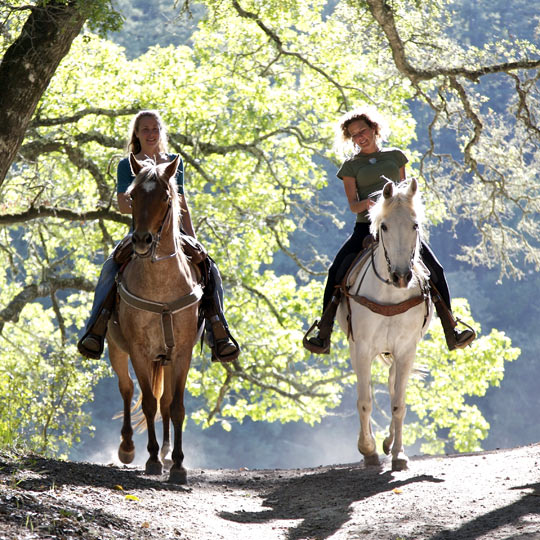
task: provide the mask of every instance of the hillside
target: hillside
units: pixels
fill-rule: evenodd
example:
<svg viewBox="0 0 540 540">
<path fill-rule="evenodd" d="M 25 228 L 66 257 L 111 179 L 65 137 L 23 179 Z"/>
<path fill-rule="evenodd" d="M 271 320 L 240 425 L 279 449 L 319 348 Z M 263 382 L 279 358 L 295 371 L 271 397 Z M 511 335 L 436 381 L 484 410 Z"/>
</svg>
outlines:
<svg viewBox="0 0 540 540">
<path fill-rule="evenodd" d="M 146 477 L 137 469 L 50 460 L 34 456 L 0 456 L 0 539 L 170 539 L 229 539 L 240 540 L 267 539 L 464 540 L 540 539 L 540 443 L 532 446 L 463 455 L 412 458 L 408 472 L 392 473 L 387 462 L 381 469 L 365 469 L 361 463 L 307 469 L 265 470 L 190 470 L 188 486 L 171 486 L 159 477 Z"/>
</svg>

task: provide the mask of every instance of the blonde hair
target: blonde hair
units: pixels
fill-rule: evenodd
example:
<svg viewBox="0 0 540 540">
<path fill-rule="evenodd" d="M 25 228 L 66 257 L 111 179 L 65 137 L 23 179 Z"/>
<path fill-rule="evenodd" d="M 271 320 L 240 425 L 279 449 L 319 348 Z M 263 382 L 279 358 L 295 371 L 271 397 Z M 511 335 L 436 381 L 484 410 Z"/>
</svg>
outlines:
<svg viewBox="0 0 540 540">
<path fill-rule="evenodd" d="M 345 113 L 338 120 L 335 126 L 335 137 L 334 148 L 342 154 L 347 155 L 355 152 L 357 148 L 352 142 L 351 137 L 348 131 L 350 124 L 356 121 L 364 121 L 370 128 L 374 130 L 377 142 L 386 141 L 390 133 L 388 123 L 384 117 L 379 111 L 372 106 L 368 105 L 363 105 Z"/>
<path fill-rule="evenodd" d="M 158 149 L 160 153 L 168 153 L 168 147 L 167 128 L 158 111 L 154 110 L 143 110 L 136 114 L 129 125 L 126 149 L 126 153 L 131 153 L 138 154 L 141 150 L 141 144 L 137 134 L 139 130 L 139 125 L 142 118 L 147 117 L 153 118 L 157 123 L 160 131 L 160 135 Z"/>
</svg>

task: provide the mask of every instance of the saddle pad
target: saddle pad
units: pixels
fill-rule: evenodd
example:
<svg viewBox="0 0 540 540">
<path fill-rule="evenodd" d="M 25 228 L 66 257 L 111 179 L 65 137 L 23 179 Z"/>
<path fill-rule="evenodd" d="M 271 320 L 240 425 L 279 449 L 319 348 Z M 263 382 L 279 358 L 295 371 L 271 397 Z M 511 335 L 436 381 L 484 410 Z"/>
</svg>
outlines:
<svg viewBox="0 0 540 540">
<path fill-rule="evenodd" d="M 359 274 L 366 264 L 370 259 L 371 253 L 371 247 L 369 247 L 361 251 L 351 265 L 344 278 L 342 282 L 343 287 L 347 288 L 353 285 L 357 279 Z M 375 250 L 379 247 L 376 243 L 373 249 Z"/>
</svg>

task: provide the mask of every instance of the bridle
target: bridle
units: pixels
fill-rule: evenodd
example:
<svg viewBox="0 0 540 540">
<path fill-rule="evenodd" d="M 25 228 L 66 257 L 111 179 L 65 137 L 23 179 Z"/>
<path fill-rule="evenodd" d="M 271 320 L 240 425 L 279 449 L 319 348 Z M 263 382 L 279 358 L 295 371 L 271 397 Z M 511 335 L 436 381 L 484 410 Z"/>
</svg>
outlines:
<svg viewBox="0 0 540 540">
<path fill-rule="evenodd" d="M 172 207 L 171 195 L 168 189 L 166 191 L 168 199 L 168 203 L 167 208 L 159 226 L 156 235 L 152 234 L 152 243 L 149 250 L 143 254 L 140 254 L 136 251 L 134 251 L 135 256 L 143 259 L 146 258 L 151 257 L 151 262 L 153 263 L 174 258 L 178 253 L 178 247 L 175 239 L 175 248 L 173 253 L 159 257 L 158 258 L 157 253 L 161 239 L 161 236 L 167 221 L 172 219 L 171 211 Z M 135 218 L 134 220 L 134 230 L 135 228 Z M 159 179 L 155 181 L 159 183 Z"/>
<path fill-rule="evenodd" d="M 383 231 L 382 225 L 380 225 L 378 233 L 378 237 L 382 246 L 384 256 L 386 261 L 388 274 L 391 276 L 391 262 L 384 242 Z M 375 263 L 374 255 L 374 251 L 375 241 L 371 246 L 371 263 L 376 277 L 384 283 L 388 285 L 393 285 L 392 281 L 388 278 L 386 279 L 381 276 L 377 270 Z M 410 259 L 410 267 L 414 269 L 414 262 L 416 255 L 417 246 L 419 243 L 419 231 L 417 228 L 416 233 L 416 238 Z"/>
</svg>

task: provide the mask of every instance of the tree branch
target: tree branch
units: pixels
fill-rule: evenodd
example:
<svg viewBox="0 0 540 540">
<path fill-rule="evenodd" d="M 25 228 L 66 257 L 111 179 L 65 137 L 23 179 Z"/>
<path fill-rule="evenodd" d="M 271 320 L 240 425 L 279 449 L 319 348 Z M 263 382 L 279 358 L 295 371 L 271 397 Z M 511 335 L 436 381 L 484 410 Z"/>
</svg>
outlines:
<svg viewBox="0 0 540 540">
<path fill-rule="evenodd" d="M 103 219 L 129 225 L 131 224 L 131 217 L 107 208 L 86 212 L 77 212 L 70 209 L 57 207 L 49 207 L 41 205 L 38 207 L 32 207 L 24 212 L 16 214 L 8 214 L 0 215 L 0 226 L 6 226 L 23 223 L 35 219 L 41 219 L 47 217 L 61 218 L 70 221 L 79 221 L 83 222 L 92 220 Z"/>
</svg>

